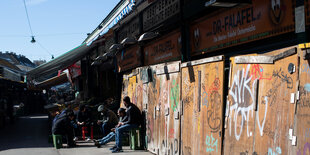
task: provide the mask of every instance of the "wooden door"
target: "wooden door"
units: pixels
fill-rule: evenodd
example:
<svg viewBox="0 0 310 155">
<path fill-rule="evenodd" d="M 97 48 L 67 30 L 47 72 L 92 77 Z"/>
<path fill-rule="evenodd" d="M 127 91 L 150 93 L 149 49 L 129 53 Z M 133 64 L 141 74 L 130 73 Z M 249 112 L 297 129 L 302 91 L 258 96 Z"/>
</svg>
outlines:
<svg viewBox="0 0 310 155">
<path fill-rule="evenodd" d="M 182 154 L 186 155 L 213 154 L 221 154 L 222 142 L 223 108 L 223 94 L 224 72 L 224 61 L 223 56 L 218 56 L 185 63 L 182 64 L 182 98 L 183 106 L 182 104 L 181 143 Z"/>
<path fill-rule="evenodd" d="M 294 123 L 294 119 L 295 93 L 297 89 L 296 84 L 297 84 L 298 74 L 294 69 L 298 64 L 298 58 L 295 47 L 290 49 L 286 49 L 274 51 L 264 55 L 246 56 L 239 56 L 231 58 L 231 64 L 229 84 L 229 90 L 227 99 L 226 112 L 224 150 L 224 154 L 289 154 L 290 148 L 289 129 L 293 127 Z"/>
</svg>

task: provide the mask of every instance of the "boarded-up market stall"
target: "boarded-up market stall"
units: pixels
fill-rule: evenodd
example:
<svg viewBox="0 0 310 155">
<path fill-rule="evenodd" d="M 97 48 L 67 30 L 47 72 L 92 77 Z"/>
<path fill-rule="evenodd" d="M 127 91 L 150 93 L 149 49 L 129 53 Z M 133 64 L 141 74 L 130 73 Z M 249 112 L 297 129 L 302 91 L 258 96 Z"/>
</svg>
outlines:
<svg viewBox="0 0 310 155">
<path fill-rule="evenodd" d="M 181 135 L 182 143 L 181 141 L 182 154 L 186 155 L 201 154 L 205 154 L 209 153 L 214 154 L 221 154 L 222 139 L 223 107 L 223 94 L 224 72 L 224 61 L 223 56 L 216 56 L 218 57 L 213 57 L 190 62 L 182 63 L 182 102 L 183 100 L 182 111 Z"/>
<path fill-rule="evenodd" d="M 231 60 L 229 86 L 226 109 L 224 149 L 224 154 L 253 154 L 290 154 L 291 147 L 289 134 L 289 129 L 293 127 L 294 123 L 294 116 L 296 100 L 295 95 L 297 88 L 298 73 L 295 71 L 298 66 L 298 61 L 297 48 L 291 47 L 261 55 L 241 56 L 232 57 Z"/>
</svg>

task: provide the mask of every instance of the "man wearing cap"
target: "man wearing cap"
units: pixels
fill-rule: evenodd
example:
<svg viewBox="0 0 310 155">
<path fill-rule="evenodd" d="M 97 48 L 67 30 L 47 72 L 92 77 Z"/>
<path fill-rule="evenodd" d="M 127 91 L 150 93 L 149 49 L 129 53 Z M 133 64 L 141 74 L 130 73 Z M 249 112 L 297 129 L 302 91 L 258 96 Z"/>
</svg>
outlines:
<svg viewBox="0 0 310 155">
<path fill-rule="evenodd" d="M 109 132 L 110 134 L 111 129 L 115 127 L 118 123 L 118 118 L 115 113 L 104 106 L 104 105 L 100 105 L 98 108 L 98 112 L 100 112 L 102 117 L 104 117 L 100 120 L 98 120 L 97 124 L 100 125 L 102 124 L 102 128 L 103 136 L 106 136 Z"/>
</svg>

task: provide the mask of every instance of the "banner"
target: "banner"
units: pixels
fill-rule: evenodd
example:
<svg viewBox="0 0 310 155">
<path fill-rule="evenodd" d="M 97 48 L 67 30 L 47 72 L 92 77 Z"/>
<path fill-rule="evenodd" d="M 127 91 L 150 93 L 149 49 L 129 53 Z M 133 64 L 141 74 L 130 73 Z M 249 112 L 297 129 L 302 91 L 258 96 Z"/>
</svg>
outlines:
<svg viewBox="0 0 310 155">
<path fill-rule="evenodd" d="M 190 28 L 191 42 L 191 55 L 197 55 L 202 54 L 216 50 L 241 44 L 248 42 L 295 31 L 294 12 L 294 4 L 293 0 L 253 0 L 252 3 L 241 8 L 225 9 L 220 10 L 193 23 Z"/>
<path fill-rule="evenodd" d="M 72 65 L 68 67 L 69 74 L 71 78 L 72 79 L 73 79 L 81 75 L 81 61 L 78 61 Z"/>
<path fill-rule="evenodd" d="M 149 65 L 156 64 L 164 62 L 176 60 L 180 60 L 181 58 L 181 38 L 181 33 L 178 31 L 174 32 L 173 32 L 154 41 L 146 45 L 144 49 L 144 53 L 145 65 Z"/>
<path fill-rule="evenodd" d="M 125 71 L 131 69 L 132 69 L 141 65 L 141 61 L 140 56 L 141 58 L 140 49 L 138 45 L 134 45 L 134 46 L 123 50 L 117 53 L 118 71 L 119 72 Z"/>
</svg>

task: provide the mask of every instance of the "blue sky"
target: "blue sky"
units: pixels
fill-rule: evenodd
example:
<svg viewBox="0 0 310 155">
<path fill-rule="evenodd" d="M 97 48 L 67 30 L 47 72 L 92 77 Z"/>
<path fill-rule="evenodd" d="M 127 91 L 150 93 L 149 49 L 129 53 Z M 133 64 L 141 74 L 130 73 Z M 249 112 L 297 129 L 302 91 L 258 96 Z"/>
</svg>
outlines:
<svg viewBox="0 0 310 155">
<path fill-rule="evenodd" d="M 87 33 L 91 33 L 117 4 L 121 0 L 25 0 L 33 32 L 37 43 L 30 43 L 31 35 L 26 16 L 23 0 L 0 0 L 0 52 L 10 51 L 24 55 L 31 60 L 45 60 L 49 61 L 51 57 L 50 53 L 57 57 L 81 44 L 87 36 Z"/>
</svg>

